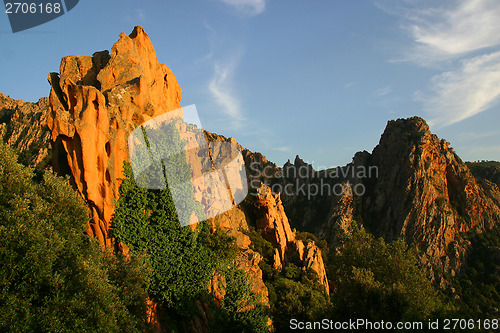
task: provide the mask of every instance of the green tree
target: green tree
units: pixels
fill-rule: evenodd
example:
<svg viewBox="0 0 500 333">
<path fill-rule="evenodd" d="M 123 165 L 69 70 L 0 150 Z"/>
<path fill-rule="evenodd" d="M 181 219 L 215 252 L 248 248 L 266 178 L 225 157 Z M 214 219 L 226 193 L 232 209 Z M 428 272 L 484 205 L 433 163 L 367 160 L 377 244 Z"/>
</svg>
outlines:
<svg viewBox="0 0 500 333">
<path fill-rule="evenodd" d="M 148 265 L 151 269 L 148 281 L 147 292 L 154 300 L 184 315 L 191 315 L 192 306 L 195 300 L 202 298 L 208 289 L 208 284 L 216 265 L 216 258 L 213 251 L 206 245 L 206 241 L 209 236 L 210 226 L 205 222 L 198 224 L 194 233 L 189 226 L 182 227 L 178 221 L 175 207 L 169 189 L 161 190 L 148 190 L 137 186 L 133 180 L 131 166 L 127 162 L 124 168 L 126 177 L 123 181 L 120 188 L 120 197 L 117 203 L 113 224 L 113 235 L 129 246 L 132 252 L 146 252 Z"/>
<path fill-rule="evenodd" d="M 314 321 L 326 318 L 327 312 L 330 306 L 330 302 L 328 296 L 325 292 L 323 286 L 317 282 L 306 279 L 299 281 L 292 280 L 282 277 L 278 277 L 273 283 L 277 299 L 273 306 L 272 310 L 274 323 L 277 331 L 288 331 L 290 318 L 294 318 L 301 321 Z"/>
<path fill-rule="evenodd" d="M 214 331 L 219 332 L 269 332 L 268 319 L 267 314 L 269 309 L 264 306 L 258 296 L 252 293 L 248 275 L 244 271 L 238 270 L 233 266 L 223 272 L 226 283 L 225 292 L 227 293 L 221 303 L 220 309 L 216 309 Z"/>
<path fill-rule="evenodd" d="M 461 273 L 454 280 L 454 284 L 457 294 L 461 298 L 456 302 L 459 309 L 458 315 L 463 318 L 493 318 L 498 315 L 500 299 L 500 229 L 497 228 L 476 234 L 471 237 L 472 246 L 467 259 L 467 264 Z"/>
<path fill-rule="evenodd" d="M 17 163 L 17 158 L 10 148 L 0 142 L 0 259 L 0 332 L 138 332 L 144 330 L 146 317 L 143 264 L 139 257 L 130 260 L 104 252 L 97 241 L 91 240 L 84 232 L 89 218 L 87 209 L 66 180 L 46 172 L 41 182 L 33 181 L 33 170 Z"/>
<path fill-rule="evenodd" d="M 386 244 L 383 239 L 377 239 L 362 228 L 353 223 L 348 232 L 338 231 L 339 246 L 330 257 L 329 268 L 329 277 L 331 278 L 334 291 L 331 295 L 335 318 L 364 318 L 372 320 L 413 320 L 429 318 L 447 309 L 440 294 L 431 283 L 419 261 L 416 251 L 409 247 L 401 240 Z"/>
<path fill-rule="evenodd" d="M 228 328 L 251 332 L 260 331 L 267 323 L 267 317 L 263 307 L 251 291 L 246 273 L 234 268 L 234 262 L 237 250 L 234 240 L 218 228 L 215 232 L 211 232 L 211 226 L 207 221 L 199 222 L 192 231 L 191 226 L 182 226 L 194 212 L 202 220 L 203 212 L 199 203 L 194 200 L 194 191 L 191 181 L 191 168 L 186 162 L 185 143 L 181 138 L 175 122 L 160 124 L 157 128 L 149 127 L 137 133 L 137 141 L 142 143 L 134 148 L 134 154 L 131 158 L 134 168 L 126 162 L 124 166 L 124 178 L 119 191 L 120 195 L 113 220 L 113 236 L 130 246 L 131 252 L 145 252 L 149 269 L 147 292 L 154 301 L 160 304 L 168 327 L 181 327 L 180 318 L 185 322 L 196 316 L 204 316 L 199 305 L 201 300 L 217 318 L 210 326 L 219 329 Z M 216 269 L 224 274 L 227 283 L 225 296 L 219 307 L 215 306 L 212 295 L 208 295 L 209 284 Z M 213 167 L 205 165 L 208 173 Z"/>
</svg>

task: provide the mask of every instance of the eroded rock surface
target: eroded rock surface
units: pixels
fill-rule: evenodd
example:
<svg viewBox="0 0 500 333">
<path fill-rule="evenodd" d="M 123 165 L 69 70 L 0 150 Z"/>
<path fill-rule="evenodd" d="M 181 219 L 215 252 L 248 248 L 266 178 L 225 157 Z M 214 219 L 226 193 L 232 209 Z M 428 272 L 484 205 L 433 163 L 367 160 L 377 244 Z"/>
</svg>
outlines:
<svg viewBox="0 0 500 333">
<path fill-rule="evenodd" d="M 370 162 L 379 167 L 379 177 L 370 188 L 364 202 L 364 215 L 366 224 L 378 234 L 389 240 L 400 238 L 411 244 L 415 244 L 423 254 L 423 261 L 433 266 L 453 274 L 462 266 L 469 243 L 466 233 L 474 229 L 482 230 L 489 229 L 500 222 L 500 209 L 491 192 L 495 192 L 494 188 L 485 188 L 478 183 L 468 168 L 449 146 L 448 142 L 431 133 L 425 121 L 417 117 L 389 121 L 379 144 L 374 150 Z"/>
<path fill-rule="evenodd" d="M 256 210 L 256 228 L 261 232 L 262 236 L 272 244 L 275 248 L 273 268 L 280 270 L 285 263 L 291 261 L 290 258 L 299 258 L 294 262 L 298 263 L 303 270 L 311 269 L 316 272 L 319 282 L 325 287 L 325 291 L 329 294 L 329 284 L 321 251 L 316 244 L 311 240 L 306 246 L 303 241 L 296 239 L 296 231 L 292 231 L 280 197 L 280 193 L 272 193 L 271 189 L 267 185 L 262 185 L 258 191 Z"/>
<path fill-rule="evenodd" d="M 48 78 L 52 88 L 50 94 L 50 111 L 47 117 L 47 123 L 55 143 L 54 156 L 56 170 L 70 173 L 80 194 L 85 198 L 91 209 L 92 217 L 88 233 L 93 235 L 108 247 L 112 244 L 108 234 L 120 183 L 119 179 L 123 177 L 123 162 L 128 160 L 127 138 L 129 133 L 139 125 L 152 118 L 180 107 L 181 90 L 172 71 L 158 61 L 150 39 L 141 26 L 137 26 L 130 35 L 120 33 L 120 39 L 112 46 L 111 53 L 107 51 L 97 52 L 92 56 L 67 56 L 62 59 L 59 73 L 50 73 Z"/>
</svg>

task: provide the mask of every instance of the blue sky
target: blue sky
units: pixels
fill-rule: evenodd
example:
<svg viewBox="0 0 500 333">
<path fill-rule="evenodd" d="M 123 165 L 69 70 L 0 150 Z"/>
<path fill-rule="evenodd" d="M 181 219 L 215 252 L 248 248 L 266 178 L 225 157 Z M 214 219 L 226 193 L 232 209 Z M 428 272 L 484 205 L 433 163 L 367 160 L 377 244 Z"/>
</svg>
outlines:
<svg viewBox="0 0 500 333">
<path fill-rule="evenodd" d="M 500 2 L 495 0 L 443 1 L 384 0 L 364 1 L 233 0 L 141 1 L 106 1 L 80 0 L 79 4 L 65 15 L 36 28 L 12 34 L 6 13 L 0 14 L 0 92 L 17 99 L 34 101 L 50 92 L 46 78 L 49 72 L 58 71 L 60 60 L 65 55 L 90 55 L 94 52 L 111 48 L 121 31 L 130 33 L 135 25 L 142 25 L 152 41 L 160 61 L 172 69 L 183 90 L 182 105 L 196 104 L 204 129 L 235 138 L 240 144 L 254 151 L 259 151 L 280 165 L 297 154 L 317 167 L 329 167 L 348 163 L 356 151 L 374 149 L 388 120 L 416 115 L 423 116 L 430 124 L 433 132 L 449 141 L 463 160 L 500 160 Z"/>
</svg>

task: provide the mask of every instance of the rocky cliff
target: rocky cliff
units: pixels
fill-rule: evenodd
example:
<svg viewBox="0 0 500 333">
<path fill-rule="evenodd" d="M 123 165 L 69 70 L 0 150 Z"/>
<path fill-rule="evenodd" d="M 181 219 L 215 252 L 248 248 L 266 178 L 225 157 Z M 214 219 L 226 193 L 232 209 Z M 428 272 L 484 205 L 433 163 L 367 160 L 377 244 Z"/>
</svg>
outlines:
<svg viewBox="0 0 500 333">
<path fill-rule="evenodd" d="M 114 200 L 118 197 L 119 179 L 123 177 L 123 162 L 128 160 L 127 138 L 129 134 L 135 127 L 152 118 L 180 107 L 181 90 L 172 71 L 158 61 L 150 39 L 141 26 L 137 26 L 130 35 L 120 33 L 120 39 L 112 46 L 111 53 L 107 51 L 97 52 L 90 56 L 67 56 L 62 59 L 59 73 L 50 73 L 48 78 L 52 89 L 50 93 L 50 111 L 47 116 L 47 124 L 51 132 L 54 143 L 54 166 L 57 171 L 69 173 L 81 195 L 85 198 L 91 209 L 92 217 L 88 233 L 93 235 L 102 243 L 108 246 L 112 243 L 108 233 L 114 209 Z"/>
<path fill-rule="evenodd" d="M 292 231 L 286 214 L 280 198 L 280 193 L 273 193 L 268 186 L 262 185 L 258 190 L 256 209 L 256 228 L 260 231 L 264 238 L 270 242 L 275 248 L 274 261 L 273 265 L 274 269 L 279 270 L 289 262 L 295 261 L 304 270 L 311 269 L 317 274 L 318 280 L 325 288 L 325 292 L 329 294 L 329 284 L 321 251 L 313 241 L 306 244 L 301 240 L 296 239 L 296 231 Z"/>
<path fill-rule="evenodd" d="M 159 64 L 150 40 L 141 27 L 136 27 L 130 36 L 122 33 L 110 52 L 97 52 L 92 56 L 69 56 L 62 59 L 59 73 L 48 74 L 51 90 L 49 101 L 50 107 L 46 119 L 53 141 L 53 158 L 55 171 L 70 174 L 77 190 L 89 205 L 92 215 L 88 233 L 94 236 L 107 246 L 113 245 L 108 233 L 122 175 L 123 162 L 129 160 L 127 142 L 128 136 L 132 130 L 150 119 L 180 107 L 181 91 L 172 72 L 164 64 Z M 264 303 L 268 305 L 268 290 L 263 281 L 262 271 L 259 265 L 263 258 L 259 253 L 251 249 L 250 239 L 245 233 L 250 226 L 255 227 L 274 244 L 278 253 L 276 266 L 278 270 L 287 263 L 289 256 L 294 252 L 304 270 L 311 269 L 317 273 L 319 280 L 325 287 L 325 292 L 329 291 L 328 282 L 321 252 L 312 241 L 307 244 L 295 239 L 295 234 L 291 229 L 279 196 L 266 189 L 259 195 L 256 206 L 249 211 L 246 205 L 238 206 L 210 220 L 214 228 L 220 228 L 235 238 L 239 249 L 236 259 L 236 266 L 249 274 L 253 292 L 261 295 Z M 227 138 L 206 132 L 205 136 L 210 141 L 230 142 L 240 148 L 247 163 L 251 161 L 262 169 L 268 166 L 275 166 L 262 155 L 244 149 L 232 138 Z M 198 142 L 200 138 L 192 138 L 187 131 L 180 131 L 181 138 L 189 143 Z M 212 287 L 215 298 L 224 298 L 223 292 Z M 212 286 L 216 286 L 221 277 L 214 273 Z M 260 214 L 257 222 L 251 217 Z M 211 150 L 211 154 L 218 154 L 217 150 Z M 206 326 L 206 321 L 199 318 Z"/>
<path fill-rule="evenodd" d="M 314 189 L 314 184 L 321 185 L 327 184 L 331 188 L 340 184 L 342 190 L 335 193 L 320 193 L 308 199 L 306 194 L 293 193 L 283 200 L 286 212 L 292 217 L 292 225 L 311 231 L 334 246 L 335 230 L 339 227 L 346 230 L 354 219 L 376 235 L 389 241 L 401 238 L 410 244 L 414 244 L 420 251 L 423 263 L 427 265 L 434 276 L 444 286 L 448 283 L 441 279 L 444 272 L 454 274 L 464 265 L 469 245 L 469 232 L 473 230 L 481 231 L 490 229 L 500 222 L 500 192 L 498 186 L 487 179 L 495 180 L 496 171 L 491 168 L 483 171 L 484 176 L 477 180 L 467 166 L 456 154 L 446 141 L 431 133 L 425 121 L 418 117 L 389 121 L 379 143 L 371 153 L 365 152 L 357 153 L 350 164 L 329 170 L 307 172 L 279 180 L 284 186 L 304 183 Z M 308 170 L 310 166 L 297 159 L 294 164 L 288 163 L 282 169 Z M 302 211 L 302 220 L 297 221 L 300 215 Z"/>
<path fill-rule="evenodd" d="M 425 121 L 417 117 L 389 122 L 378 144 L 367 163 L 378 167 L 378 178 L 368 186 L 367 195 L 363 197 L 363 216 L 365 224 L 375 233 L 389 240 L 400 238 L 416 246 L 423 254 L 423 260 L 434 267 L 454 274 L 461 266 L 464 261 L 468 245 L 467 233 L 473 229 L 482 230 L 489 229 L 500 223 L 500 209 L 497 203 L 489 193 L 496 191 L 491 184 L 480 184 L 446 141 L 431 133 Z"/>
<path fill-rule="evenodd" d="M 15 100 L 0 93 L 0 135 L 3 141 L 16 150 L 20 155 L 19 159 L 22 163 L 42 169 L 49 164 L 51 156 L 50 132 L 46 124 L 46 119 L 49 108 L 49 100 L 45 96 L 35 103 L 25 102 L 22 100 Z"/>
</svg>

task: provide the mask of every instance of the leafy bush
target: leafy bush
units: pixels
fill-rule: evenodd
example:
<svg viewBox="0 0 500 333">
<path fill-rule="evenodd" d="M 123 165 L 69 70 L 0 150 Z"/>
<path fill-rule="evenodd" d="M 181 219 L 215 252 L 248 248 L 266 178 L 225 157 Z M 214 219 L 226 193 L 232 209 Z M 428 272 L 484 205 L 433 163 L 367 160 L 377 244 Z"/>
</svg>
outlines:
<svg viewBox="0 0 500 333">
<path fill-rule="evenodd" d="M 221 303 L 220 309 L 216 309 L 216 322 L 214 323 L 215 331 L 220 332 L 269 332 L 267 312 L 268 314 L 268 308 L 264 306 L 256 295 L 252 293 L 248 275 L 243 271 L 231 267 L 224 271 L 224 275 L 226 282 L 226 294 Z"/>
<path fill-rule="evenodd" d="M 130 260 L 104 252 L 97 241 L 91 240 L 84 232 L 89 218 L 87 209 L 68 184 L 68 180 L 46 172 L 41 183 L 33 182 L 33 170 L 17 163 L 15 153 L 0 142 L 0 258 L 0 331 L 5 332 L 72 332 L 76 331 L 97 332 L 138 332 L 144 330 L 146 317 L 145 296 L 143 292 L 144 276 L 144 267 L 140 257 L 134 257 Z"/>
<path fill-rule="evenodd" d="M 481 234 L 477 234 L 472 237 L 472 249 L 467 260 L 467 265 L 464 271 L 456 278 L 454 283 L 457 293 L 460 297 L 457 303 L 460 309 L 460 313 L 463 317 L 476 318 L 493 318 L 498 316 L 498 310 L 500 302 L 500 229 L 497 228 L 492 230 L 486 231 Z"/>
<path fill-rule="evenodd" d="M 332 280 L 334 291 L 331 296 L 334 305 L 333 314 L 335 318 L 347 319 L 352 318 L 365 318 L 371 320 L 391 320 L 396 321 L 429 318 L 445 310 L 446 306 L 441 295 L 432 285 L 420 263 L 415 251 L 400 240 L 388 244 L 382 239 L 377 239 L 362 228 L 353 223 L 348 233 L 339 232 L 338 238 L 340 245 L 330 259 L 329 267 L 329 276 Z"/>
<path fill-rule="evenodd" d="M 202 315 L 196 303 L 200 301 L 207 305 L 216 319 L 210 325 L 219 329 L 238 327 L 239 331 L 262 331 L 263 323 L 267 324 L 267 316 L 262 306 L 251 291 L 245 272 L 232 268 L 237 250 L 234 240 L 219 229 L 210 234 L 211 225 L 205 221 L 198 223 L 194 231 L 188 226 L 181 226 L 178 219 L 172 197 L 169 190 L 149 190 L 138 187 L 133 179 L 130 166 L 127 162 L 124 168 L 126 177 L 120 186 L 120 194 L 113 221 L 113 235 L 130 247 L 131 253 L 146 252 L 147 265 L 150 269 L 148 276 L 147 292 L 152 299 L 161 305 L 167 327 L 178 327 L 195 316 Z M 213 298 L 208 292 L 208 287 L 215 269 L 222 271 L 227 283 L 225 297 L 220 307 L 215 306 Z M 250 305 L 242 311 L 242 304 Z"/>
<path fill-rule="evenodd" d="M 313 283 L 309 281 L 304 281 L 300 282 L 281 277 L 278 277 L 273 283 L 273 288 L 277 297 L 272 310 L 275 329 L 279 332 L 288 330 L 290 318 L 294 318 L 300 321 L 316 321 L 327 317 L 328 310 L 330 307 L 330 301 L 328 296 L 324 291 L 324 287 L 318 283 Z"/>
<path fill-rule="evenodd" d="M 127 244 L 133 253 L 145 251 L 147 258 L 147 263 L 151 270 L 148 281 L 147 292 L 155 301 L 184 315 L 192 315 L 191 308 L 195 301 L 207 293 L 209 281 L 216 266 L 218 249 L 212 250 L 206 243 L 209 236 L 210 228 L 207 222 L 199 223 L 194 233 L 189 226 L 182 227 L 178 220 L 174 204 L 169 189 L 161 190 L 148 190 L 137 186 L 133 179 L 130 166 L 127 162 L 124 169 L 126 177 L 123 181 L 120 188 L 120 197 L 118 201 L 113 221 L 113 234 L 118 240 Z"/>
</svg>

